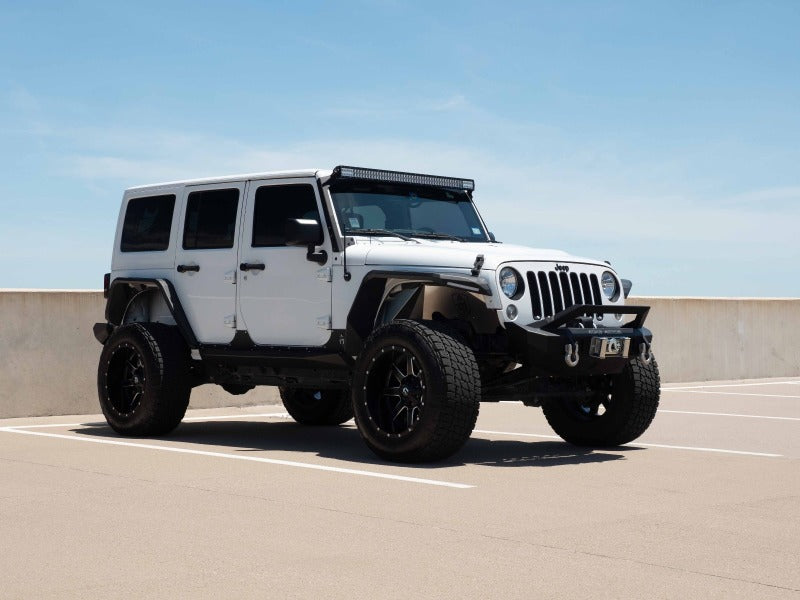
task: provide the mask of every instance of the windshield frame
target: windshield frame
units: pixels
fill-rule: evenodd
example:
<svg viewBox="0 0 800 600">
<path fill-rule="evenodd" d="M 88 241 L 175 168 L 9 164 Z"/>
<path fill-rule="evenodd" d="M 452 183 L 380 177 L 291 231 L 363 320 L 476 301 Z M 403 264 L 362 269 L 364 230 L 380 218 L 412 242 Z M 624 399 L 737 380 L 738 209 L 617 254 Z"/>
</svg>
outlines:
<svg viewBox="0 0 800 600">
<path fill-rule="evenodd" d="M 477 208 L 470 191 L 465 190 L 397 183 L 387 184 L 378 182 L 358 181 L 328 181 L 322 184 L 331 207 L 331 218 L 334 222 L 339 236 L 344 240 L 347 236 L 380 237 L 389 237 L 387 236 L 376 236 L 368 233 L 360 234 L 357 230 L 345 229 L 339 218 L 339 213 L 334 195 L 336 193 L 360 193 L 394 195 L 391 190 L 402 191 L 404 195 L 410 192 L 426 197 L 432 191 L 441 192 L 445 191 L 464 196 L 458 202 L 464 201 L 468 203 L 476 216 L 481 230 L 481 239 L 467 239 L 459 240 L 459 243 L 489 243 L 493 241 L 485 222 Z M 414 233 L 404 229 L 399 229 L 398 232 L 418 240 L 434 240 L 435 238 L 422 235 L 418 237 Z M 446 235 L 452 235 L 445 232 L 434 232 Z M 440 241 L 449 241 L 443 237 Z"/>
</svg>

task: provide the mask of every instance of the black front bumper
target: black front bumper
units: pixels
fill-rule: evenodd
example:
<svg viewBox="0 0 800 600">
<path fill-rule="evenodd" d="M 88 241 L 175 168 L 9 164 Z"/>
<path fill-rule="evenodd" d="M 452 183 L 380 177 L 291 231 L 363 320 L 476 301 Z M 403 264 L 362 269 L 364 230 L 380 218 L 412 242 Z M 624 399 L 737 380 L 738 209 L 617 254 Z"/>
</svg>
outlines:
<svg viewBox="0 0 800 600">
<path fill-rule="evenodd" d="M 627 306 L 576 305 L 545 319 L 523 326 L 512 323 L 505 323 L 509 341 L 509 352 L 517 362 L 533 370 L 536 374 L 563 377 L 572 377 L 619 373 L 631 358 L 640 357 L 643 348 L 648 357 L 653 334 L 643 325 L 650 307 Z M 624 327 L 583 327 L 567 326 L 576 324 L 582 315 L 602 315 L 607 314 L 635 315 L 635 319 Z M 613 338 L 619 341 L 629 340 L 627 354 L 601 358 L 590 353 L 593 338 Z"/>
</svg>

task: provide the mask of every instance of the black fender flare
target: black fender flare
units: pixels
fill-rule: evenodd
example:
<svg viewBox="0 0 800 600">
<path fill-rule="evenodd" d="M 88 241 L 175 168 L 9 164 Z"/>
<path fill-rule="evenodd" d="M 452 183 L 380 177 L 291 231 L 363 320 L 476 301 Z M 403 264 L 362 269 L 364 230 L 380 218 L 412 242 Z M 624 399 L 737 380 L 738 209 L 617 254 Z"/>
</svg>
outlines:
<svg viewBox="0 0 800 600">
<path fill-rule="evenodd" d="M 173 285 L 169 280 L 161 278 L 117 278 L 112 281 L 109 288 L 108 297 L 105 310 L 105 317 L 108 324 L 112 329 L 121 325 L 126 311 L 132 299 L 142 292 L 153 290 L 160 294 L 170 311 L 180 331 L 190 348 L 198 348 L 199 344 L 183 309 Z"/>
<path fill-rule="evenodd" d="M 374 270 L 366 274 L 355 297 L 348 314 L 345 336 L 345 352 L 352 356 L 358 355 L 366 339 L 372 331 L 374 324 L 382 305 L 388 280 L 392 280 L 414 284 L 451 287 L 487 296 L 493 295 L 489 285 L 476 277 L 454 272 L 441 272 Z"/>
</svg>

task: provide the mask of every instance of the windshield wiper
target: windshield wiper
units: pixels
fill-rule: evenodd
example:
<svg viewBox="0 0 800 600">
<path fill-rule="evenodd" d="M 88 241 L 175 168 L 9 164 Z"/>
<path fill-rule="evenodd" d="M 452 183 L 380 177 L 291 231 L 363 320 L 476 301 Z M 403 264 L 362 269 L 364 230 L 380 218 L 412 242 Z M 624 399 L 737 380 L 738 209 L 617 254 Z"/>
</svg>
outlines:
<svg viewBox="0 0 800 600">
<path fill-rule="evenodd" d="M 417 243 L 421 243 L 409 236 L 393 231 L 384 229 L 358 229 L 356 230 L 347 230 L 345 235 L 386 235 L 400 238 L 406 241 L 411 241 Z"/>
<path fill-rule="evenodd" d="M 423 232 L 419 233 L 415 232 L 413 235 L 420 238 L 435 239 L 451 240 L 456 241 L 463 242 L 466 240 L 462 237 L 449 234 L 434 232 Z"/>
</svg>

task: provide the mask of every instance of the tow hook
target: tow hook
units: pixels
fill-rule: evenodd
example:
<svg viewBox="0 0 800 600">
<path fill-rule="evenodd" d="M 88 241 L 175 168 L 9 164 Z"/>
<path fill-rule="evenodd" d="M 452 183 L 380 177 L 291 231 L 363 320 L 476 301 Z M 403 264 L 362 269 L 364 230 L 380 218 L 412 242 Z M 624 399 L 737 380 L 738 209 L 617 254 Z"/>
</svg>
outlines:
<svg viewBox="0 0 800 600">
<path fill-rule="evenodd" d="M 578 343 L 577 342 L 573 343 L 569 343 L 565 345 L 565 355 L 564 359 L 566 364 L 570 367 L 574 367 L 578 365 L 579 360 L 578 349 Z"/>
<path fill-rule="evenodd" d="M 646 342 L 642 342 L 639 346 L 639 358 L 645 365 L 649 365 L 653 361 L 653 356 L 651 350 L 651 345 Z"/>
</svg>

